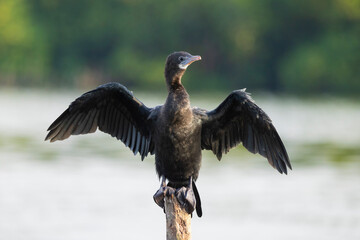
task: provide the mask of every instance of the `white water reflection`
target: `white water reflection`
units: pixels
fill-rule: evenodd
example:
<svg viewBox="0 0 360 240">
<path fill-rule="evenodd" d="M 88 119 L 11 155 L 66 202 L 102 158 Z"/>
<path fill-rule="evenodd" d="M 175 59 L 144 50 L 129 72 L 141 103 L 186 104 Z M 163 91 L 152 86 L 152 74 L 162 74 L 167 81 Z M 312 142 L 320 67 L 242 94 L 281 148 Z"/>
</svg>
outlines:
<svg viewBox="0 0 360 240">
<path fill-rule="evenodd" d="M 84 239 L 165 239 L 165 217 L 152 198 L 159 185 L 155 172 L 153 157 L 141 162 L 139 156 L 134 157 L 122 144 L 101 133 L 78 137 L 51 144 L 43 141 L 46 127 L 61 113 L 77 94 L 49 94 L 29 92 L 1 92 L 0 97 L 0 107 L 2 114 L 0 121 L 0 240 Z M 279 174 L 269 166 L 263 158 L 238 150 L 233 150 L 219 163 L 211 153 L 205 153 L 198 183 L 198 187 L 202 198 L 204 215 L 201 219 L 194 217 L 192 221 L 193 239 L 360 239 L 360 174 L 359 153 L 356 149 L 359 145 L 359 104 L 341 101 L 332 104 L 328 101 L 315 103 L 269 98 L 262 98 L 257 101 L 271 117 L 289 149 L 293 162 L 294 170 L 287 176 Z M 345 163 L 327 161 L 327 156 L 318 153 L 302 155 L 303 143 L 330 142 L 335 144 L 356 146 L 350 161 Z M 198 107 L 215 107 L 220 98 L 209 102 L 192 99 Z M 162 100 L 144 95 L 141 99 L 146 103 L 160 104 Z M 314 162 L 307 166 L 304 162 Z M 327 113 L 332 113 L 331 117 L 327 117 Z"/>
</svg>

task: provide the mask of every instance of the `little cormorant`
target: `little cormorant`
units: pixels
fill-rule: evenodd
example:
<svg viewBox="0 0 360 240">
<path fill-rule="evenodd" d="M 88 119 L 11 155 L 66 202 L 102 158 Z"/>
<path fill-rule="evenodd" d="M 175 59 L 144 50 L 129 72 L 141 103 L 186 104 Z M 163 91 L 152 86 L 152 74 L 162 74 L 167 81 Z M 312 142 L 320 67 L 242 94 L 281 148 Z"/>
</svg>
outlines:
<svg viewBox="0 0 360 240">
<path fill-rule="evenodd" d="M 222 154 L 241 143 L 248 150 L 253 153 L 258 153 L 268 159 L 269 164 L 282 173 L 287 173 L 287 167 L 291 169 L 291 165 L 285 148 L 271 120 L 263 110 L 257 106 L 248 93 L 243 90 L 234 91 L 215 109 L 211 111 L 191 107 L 189 97 L 181 82 L 182 77 L 189 65 L 195 61 L 201 60 L 201 56 L 194 56 L 186 52 L 174 52 L 167 57 L 165 68 L 165 77 L 168 90 L 168 95 L 164 105 L 152 108 L 148 108 L 140 101 L 123 85 L 113 82 L 102 85 L 82 95 L 74 101 L 70 105 L 51 125 L 48 129 L 49 132 L 45 139 L 50 141 L 63 140 L 73 135 L 92 133 L 98 129 L 120 140 L 136 154 L 140 153 L 142 160 L 149 154 L 155 154 L 156 170 L 161 180 L 161 186 L 154 196 L 154 200 L 159 206 L 164 207 L 164 194 L 175 193 L 179 201 L 190 214 L 195 208 L 198 216 L 202 215 L 200 198 L 195 183 L 198 177 L 201 164 L 201 153 L 202 149 L 211 150 L 220 161 Z"/>
</svg>

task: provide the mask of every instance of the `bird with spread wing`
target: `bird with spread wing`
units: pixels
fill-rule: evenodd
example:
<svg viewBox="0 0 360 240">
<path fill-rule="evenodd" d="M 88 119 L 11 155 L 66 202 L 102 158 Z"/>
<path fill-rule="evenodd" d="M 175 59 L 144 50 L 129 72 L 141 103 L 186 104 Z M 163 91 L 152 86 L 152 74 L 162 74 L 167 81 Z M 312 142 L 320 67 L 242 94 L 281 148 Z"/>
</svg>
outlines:
<svg viewBox="0 0 360 240">
<path fill-rule="evenodd" d="M 122 141 L 135 155 L 139 153 L 142 160 L 149 154 L 155 154 L 156 171 L 161 180 L 160 189 L 154 194 L 154 200 L 160 207 L 164 207 L 164 196 L 170 192 L 174 193 L 187 212 L 192 213 L 196 208 L 197 216 L 202 217 L 202 211 L 200 197 L 195 183 L 198 177 L 201 164 L 201 153 L 203 149 L 211 150 L 220 161 L 223 154 L 241 143 L 248 150 L 253 153 L 258 153 L 267 159 L 271 166 L 281 173 L 287 173 L 287 168 L 291 169 L 289 158 L 283 143 L 269 117 L 261 108 L 257 106 L 248 93 L 243 90 L 234 91 L 215 109 L 211 111 L 191 107 L 189 96 L 181 82 L 183 76 L 188 66 L 195 61 L 201 60 L 201 56 L 194 56 L 186 52 L 176 52 L 168 55 L 165 66 L 165 78 L 168 91 L 168 95 L 164 104 L 153 108 L 147 107 L 139 100 L 125 87 L 119 83 L 107 83 L 82 95 L 74 101 L 70 105 L 50 126 L 45 140 L 56 141 L 65 139 L 73 135 L 92 133 L 98 129 Z"/>
</svg>

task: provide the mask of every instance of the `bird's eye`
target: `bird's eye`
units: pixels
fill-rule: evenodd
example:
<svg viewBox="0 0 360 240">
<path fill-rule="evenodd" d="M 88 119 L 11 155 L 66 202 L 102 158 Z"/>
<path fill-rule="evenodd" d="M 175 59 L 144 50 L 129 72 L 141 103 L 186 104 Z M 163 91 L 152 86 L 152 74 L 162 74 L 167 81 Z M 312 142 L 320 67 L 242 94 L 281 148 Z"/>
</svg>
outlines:
<svg viewBox="0 0 360 240">
<path fill-rule="evenodd" d="M 179 59 L 179 60 L 181 63 L 184 59 L 184 57 L 180 56 Z"/>
</svg>

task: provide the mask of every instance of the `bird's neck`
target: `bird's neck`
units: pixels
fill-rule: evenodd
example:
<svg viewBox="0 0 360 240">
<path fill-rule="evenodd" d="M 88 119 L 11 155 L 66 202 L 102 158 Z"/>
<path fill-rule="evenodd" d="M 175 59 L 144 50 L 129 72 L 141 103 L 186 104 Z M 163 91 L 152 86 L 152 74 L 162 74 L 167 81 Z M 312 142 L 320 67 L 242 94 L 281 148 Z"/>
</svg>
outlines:
<svg viewBox="0 0 360 240">
<path fill-rule="evenodd" d="M 170 121 L 177 119 L 179 120 L 182 119 L 184 114 L 187 115 L 186 113 L 191 110 L 189 96 L 186 90 L 182 84 L 181 83 L 181 77 L 182 75 L 178 76 L 174 76 L 169 82 L 167 78 L 168 92 L 169 92 L 165 105 L 167 107 L 165 107 L 167 114 L 166 114 Z"/>
<path fill-rule="evenodd" d="M 182 91 L 183 91 L 187 92 L 186 91 L 184 87 L 181 82 L 181 79 L 177 81 L 173 81 L 168 85 L 168 89 L 169 93 L 178 93 Z"/>
<path fill-rule="evenodd" d="M 168 99 L 169 99 L 173 100 L 175 104 L 182 108 L 186 107 L 190 107 L 190 101 L 189 96 L 184 86 L 180 83 L 173 83 L 173 84 L 169 86 L 169 92 Z"/>
<path fill-rule="evenodd" d="M 183 72 L 182 72 L 172 75 L 170 79 L 167 78 L 166 80 L 168 88 L 169 96 L 172 96 L 176 98 L 179 103 L 186 102 L 186 103 L 190 103 L 189 98 L 189 96 L 184 86 L 182 85 L 181 81 L 182 75 L 183 77 Z"/>
<path fill-rule="evenodd" d="M 181 80 L 183 75 L 185 71 L 176 71 L 178 72 L 170 71 L 165 71 L 165 76 L 167 87 L 169 92 L 175 92 L 179 89 L 183 89 L 185 90 L 183 86 L 182 85 Z"/>
</svg>

